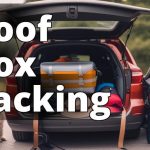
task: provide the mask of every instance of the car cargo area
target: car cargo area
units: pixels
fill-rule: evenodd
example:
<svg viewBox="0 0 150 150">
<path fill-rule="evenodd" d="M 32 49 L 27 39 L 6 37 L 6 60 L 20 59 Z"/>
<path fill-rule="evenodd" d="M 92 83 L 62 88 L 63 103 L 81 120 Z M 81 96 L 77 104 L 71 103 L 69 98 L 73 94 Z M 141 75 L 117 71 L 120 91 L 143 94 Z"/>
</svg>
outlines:
<svg viewBox="0 0 150 150">
<path fill-rule="evenodd" d="M 97 78 L 95 90 L 96 93 L 96 88 L 99 84 L 104 83 L 106 83 L 113 84 L 119 97 L 120 97 L 123 103 L 124 95 L 124 78 L 122 73 L 122 69 L 120 63 L 118 59 L 114 53 L 107 45 L 93 42 L 92 43 L 88 42 L 57 42 L 59 43 L 50 44 L 46 43 L 41 45 L 34 50 L 30 56 L 31 57 L 36 57 L 36 59 L 32 66 L 32 68 L 36 74 L 36 78 L 34 77 L 28 77 L 25 75 L 21 78 L 17 78 L 17 82 L 19 86 L 19 90 L 24 92 L 28 92 L 32 93 L 33 89 L 33 85 L 41 85 L 40 65 L 44 62 L 55 62 L 56 60 L 61 63 L 61 59 L 68 57 L 73 59 L 67 61 L 89 61 L 94 63 L 97 71 L 99 75 L 98 74 Z M 62 113 L 45 113 L 43 109 L 43 111 L 44 115 L 42 113 L 42 116 L 48 117 L 51 116 L 51 118 L 67 119 L 69 117 L 65 117 L 60 114 Z M 28 113 L 21 113 L 21 115 L 25 118 L 30 118 L 32 114 L 32 112 Z M 51 105 L 55 107 L 56 103 L 55 102 L 55 95 L 50 103 Z M 23 105 L 27 105 L 32 103 L 32 96 L 29 103 L 29 100 L 27 103 L 24 99 L 23 101 Z M 44 92 L 42 92 L 43 96 Z"/>
</svg>

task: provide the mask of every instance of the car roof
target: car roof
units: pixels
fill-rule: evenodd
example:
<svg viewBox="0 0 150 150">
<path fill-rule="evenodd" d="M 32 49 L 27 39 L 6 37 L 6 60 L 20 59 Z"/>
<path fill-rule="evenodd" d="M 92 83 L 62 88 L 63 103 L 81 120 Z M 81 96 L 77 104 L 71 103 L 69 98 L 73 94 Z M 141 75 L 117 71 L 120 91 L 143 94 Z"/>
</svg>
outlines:
<svg viewBox="0 0 150 150">
<path fill-rule="evenodd" d="M 64 4 L 62 3 L 71 4 L 84 4 L 97 5 L 101 5 L 114 7 L 122 9 L 134 10 L 138 11 L 142 13 L 150 13 L 150 9 L 149 8 L 145 8 L 134 6 L 123 4 L 112 2 L 97 0 L 68 0 L 70 1 L 66 0 L 44 0 L 40 1 L 36 1 L 32 2 L 28 1 L 22 1 L 22 3 L 16 2 L 18 3 L 0 3 L 1 4 L 3 5 L 0 5 L 0 11 L 6 11 L 12 9 L 17 9 L 17 8 L 19 9 L 27 7 L 42 5 L 53 4 Z"/>
</svg>

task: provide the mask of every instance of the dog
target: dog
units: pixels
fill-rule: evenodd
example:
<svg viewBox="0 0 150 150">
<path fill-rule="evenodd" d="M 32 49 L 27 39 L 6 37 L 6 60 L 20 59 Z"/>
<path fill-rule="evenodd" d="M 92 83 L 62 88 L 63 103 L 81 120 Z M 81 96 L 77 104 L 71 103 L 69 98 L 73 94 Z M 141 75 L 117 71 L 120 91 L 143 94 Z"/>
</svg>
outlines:
<svg viewBox="0 0 150 150">
<path fill-rule="evenodd" d="M 0 142 L 6 141 L 6 140 L 3 136 L 3 126 L 5 118 L 5 113 L 4 112 L 0 112 Z"/>
</svg>

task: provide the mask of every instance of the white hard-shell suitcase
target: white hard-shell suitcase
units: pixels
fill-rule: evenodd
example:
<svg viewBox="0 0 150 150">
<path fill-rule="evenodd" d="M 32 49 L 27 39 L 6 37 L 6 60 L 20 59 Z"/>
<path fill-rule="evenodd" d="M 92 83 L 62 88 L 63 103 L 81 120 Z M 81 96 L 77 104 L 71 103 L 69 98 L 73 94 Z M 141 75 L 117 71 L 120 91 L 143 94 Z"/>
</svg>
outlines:
<svg viewBox="0 0 150 150">
<path fill-rule="evenodd" d="M 64 85 L 65 89 L 64 92 L 78 92 L 93 93 L 95 90 L 97 77 L 96 73 L 95 64 L 92 62 L 42 62 L 40 66 L 41 77 L 42 87 L 45 91 L 52 91 L 56 90 L 56 86 L 59 85 Z"/>
</svg>

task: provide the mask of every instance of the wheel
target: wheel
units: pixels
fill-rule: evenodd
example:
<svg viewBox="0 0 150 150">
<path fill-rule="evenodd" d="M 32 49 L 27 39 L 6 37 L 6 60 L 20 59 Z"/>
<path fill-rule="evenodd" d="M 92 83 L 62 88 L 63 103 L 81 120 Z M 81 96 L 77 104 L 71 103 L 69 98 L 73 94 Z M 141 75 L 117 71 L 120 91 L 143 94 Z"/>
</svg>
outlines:
<svg viewBox="0 0 150 150">
<path fill-rule="evenodd" d="M 14 139 L 17 141 L 22 142 L 26 142 L 26 141 L 28 142 L 31 141 L 29 142 L 33 141 L 33 133 L 31 132 L 24 132 L 16 131 L 12 131 Z"/>
<path fill-rule="evenodd" d="M 136 129 L 134 130 L 130 130 L 126 131 L 125 138 L 130 139 L 134 139 L 139 137 L 140 133 L 140 129 Z"/>
</svg>

